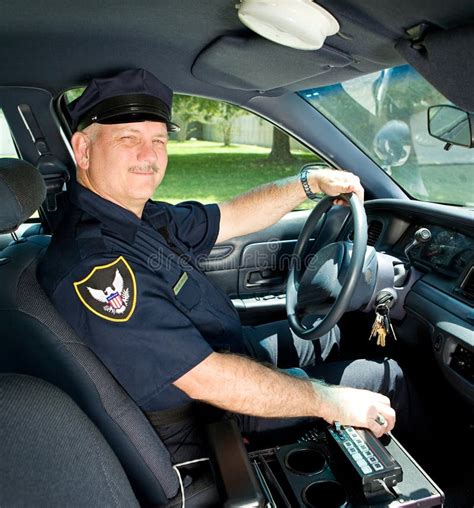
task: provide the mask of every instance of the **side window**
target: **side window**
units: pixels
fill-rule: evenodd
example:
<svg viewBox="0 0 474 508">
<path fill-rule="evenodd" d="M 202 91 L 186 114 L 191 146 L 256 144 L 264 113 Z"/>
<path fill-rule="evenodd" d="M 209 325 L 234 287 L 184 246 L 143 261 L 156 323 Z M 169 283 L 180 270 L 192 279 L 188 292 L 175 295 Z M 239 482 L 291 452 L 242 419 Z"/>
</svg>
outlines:
<svg viewBox="0 0 474 508">
<path fill-rule="evenodd" d="M 0 107 L 0 158 L 4 158 L 9 157 L 18 158 L 16 150 L 10 130 L 2 109 Z"/>
<path fill-rule="evenodd" d="M 320 159 L 313 153 L 268 122 L 240 108 L 221 102 L 184 95 L 175 95 L 173 106 L 173 119 L 181 128 L 180 133 L 170 134 L 168 170 L 162 183 L 154 195 L 154 199 L 175 203 L 185 200 L 195 200 L 205 203 L 219 202 L 230 199 L 258 185 L 297 174 L 302 165 L 310 162 L 323 163 Z M 304 203 L 300 208 L 313 207 L 312 202 Z"/>
<path fill-rule="evenodd" d="M 13 138 L 6 119 L 2 109 L 0 107 L 0 158 L 18 158 L 18 154 L 14 143 Z M 29 222 L 39 222 L 39 216 L 38 212 L 34 212 L 28 221 Z M 28 227 L 30 227 L 26 225 L 22 225 L 20 228 L 20 233 Z M 10 238 L 9 235 L 2 235 L 2 238 L 6 238 L 9 242 Z M 4 247 L 4 242 L 0 241 L 0 248 Z"/>
</svg>

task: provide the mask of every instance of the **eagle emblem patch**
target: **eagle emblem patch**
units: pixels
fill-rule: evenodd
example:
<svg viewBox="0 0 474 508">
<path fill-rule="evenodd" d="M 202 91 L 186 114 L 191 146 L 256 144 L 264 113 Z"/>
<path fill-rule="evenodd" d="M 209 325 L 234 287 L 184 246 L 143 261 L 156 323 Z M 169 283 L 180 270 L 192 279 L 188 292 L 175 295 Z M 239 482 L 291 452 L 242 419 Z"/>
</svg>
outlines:
<svg viewBox="0 0 474 508">
<path fill-rule="evenodd" d="M 114 261 L 105 265 L 101 265 L 94 267 L 90 273 L 83 279 L 74 283 L 75 290 L 80 300 L 85 307 L 96 315 L 109 321 L 122 322 L 128 321 L 133 314 L 136 304 L 136 281 L 135 276 L 130 266 L 122 255 Z"/>
</svg>

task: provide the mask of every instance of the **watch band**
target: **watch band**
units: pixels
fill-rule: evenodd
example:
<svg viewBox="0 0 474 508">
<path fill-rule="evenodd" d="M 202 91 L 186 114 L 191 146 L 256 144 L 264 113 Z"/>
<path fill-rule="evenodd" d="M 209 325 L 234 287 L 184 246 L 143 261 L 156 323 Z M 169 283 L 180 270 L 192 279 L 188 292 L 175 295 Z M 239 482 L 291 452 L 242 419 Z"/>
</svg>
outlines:
<svg viewBox="0 0 474 508">
<path fill-rule="evenodd" d="M 303 167 L 300 172 L 300 180 L 307 197 L 312 200 L 317 200 L 318 198 L 317 194 L 313 193 L 309 184 L 308 179 L 308 175 L 309 171 L 307 168 Z"/>
</svg>

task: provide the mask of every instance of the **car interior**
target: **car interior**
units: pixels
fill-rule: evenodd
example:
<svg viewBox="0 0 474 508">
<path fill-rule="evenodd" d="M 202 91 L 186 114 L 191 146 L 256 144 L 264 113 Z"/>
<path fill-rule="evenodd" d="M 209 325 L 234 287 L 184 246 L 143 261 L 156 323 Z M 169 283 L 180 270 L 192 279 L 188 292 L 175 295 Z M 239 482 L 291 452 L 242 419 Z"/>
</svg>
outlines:
<svg viewBox="0 0 474 508">
<path fill-rule="evenodd" d="M 2 5 L 0 20 L 0 452 L 0 506 L 261 506 L 276 507 L 443 506 L 459 508 L 474 506 L 474 142 L 474 5 L 471 0 L 443 1 L 307 0 L 185 0 L 70 2 L 26 0 Z M 177 466 L 144 414 L 94 353 L 57 312 L 37 281 L 36 268 L 68 206 L 68 191 L 75 178 L 75 163 L 69 140 L 72 134 L 67 111 L 68 92 L 85 86 L 93 77 L 104 77 L 129 68 L 146 68 L 177 93 L 236 105 L 284 132 L 320 162 L 307 162 L 309 168 L 327 167 L 355 172 L 366 191 L 363 205 L 353 196 L 344 196 L 348 206 L 335 206 L 327 196 L 309 208 L 295 210 L 269 228 L 216 245 L 202 265 L 207 276 L 230 297 L 244 325 L 256 325 L 286 318 L 296 334 L 311 340 L 338 323 L 346 338 L 343 354 L 348 358 L 395 357 L 416 387 L 426 418 L 407 435 L 396 431 L 379 441 L 366 431 L 316 423 L 303 434 L 280 435 L 266 444 L 249 442 L 232 423 L 219 421 L 208 428 L 209 455 L 202 463 Z M 354 440 L 354 452 L 367 450 L 378 459 L 382 473 L 365 471 L 349 451 Z M 389 333 L 372 335 L 374 320 L 382 312 L 390 315 Z M 324 317 L 316 329 L 305 326 L 303 317 L 310 312 Z"/>
</svg>

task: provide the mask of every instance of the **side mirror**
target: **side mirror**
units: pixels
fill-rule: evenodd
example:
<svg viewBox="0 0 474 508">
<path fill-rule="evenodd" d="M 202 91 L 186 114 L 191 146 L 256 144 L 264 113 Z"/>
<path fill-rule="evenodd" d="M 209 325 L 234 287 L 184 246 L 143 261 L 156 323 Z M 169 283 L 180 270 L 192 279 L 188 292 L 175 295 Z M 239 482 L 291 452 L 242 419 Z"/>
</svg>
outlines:
<svg viewBox="0 0 474 508">
<path fill-rule="evenodd" d="M 474 148 L 474 114 L 462 110 L 454 106 L 448 105 L 431 106 L 428 110 L 428 130 L 430 135 L 451 145 L 458 145 L 470 148 Z"/>
</svg>

